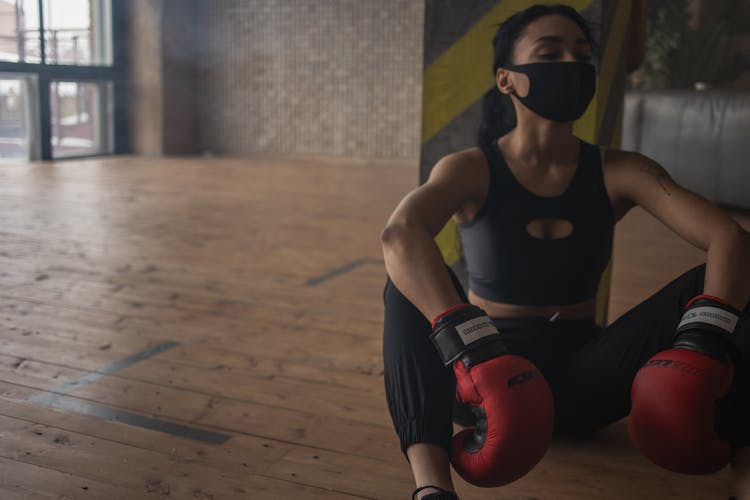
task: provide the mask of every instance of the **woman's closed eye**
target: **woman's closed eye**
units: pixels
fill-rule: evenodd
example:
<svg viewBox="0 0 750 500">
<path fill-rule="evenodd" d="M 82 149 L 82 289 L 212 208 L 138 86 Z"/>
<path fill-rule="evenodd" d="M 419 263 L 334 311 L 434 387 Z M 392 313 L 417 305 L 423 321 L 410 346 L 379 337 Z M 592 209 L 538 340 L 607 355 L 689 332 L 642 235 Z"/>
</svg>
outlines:
<svg viewBox="0 0 750 500">
<path fill-rule="evenodd" d="M 558 60 L 563 58 L 562 54 L 558 52 L 552 52 L 548 53 L 544 53 L 538 54 L 538 57 L 542 59 L 551 61 Z M 580 54 L 575 56 L 574 56 L 577 61 L 582 62 L 590 62 L 593 56 L 586 54 Z"/>
</svg>

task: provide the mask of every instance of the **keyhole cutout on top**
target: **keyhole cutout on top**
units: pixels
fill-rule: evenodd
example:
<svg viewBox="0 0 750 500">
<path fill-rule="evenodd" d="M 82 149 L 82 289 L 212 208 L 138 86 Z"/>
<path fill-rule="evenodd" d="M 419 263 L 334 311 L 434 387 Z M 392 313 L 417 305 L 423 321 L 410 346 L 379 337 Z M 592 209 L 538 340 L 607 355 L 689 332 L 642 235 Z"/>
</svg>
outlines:
<svg viewBox="0 0 750 500">
<path fill-rule="evenodd" d="M 570 220 L 553 218 L 537 218 L 528 223 L 526 228 L 529 235 L 537 239 L 546 240 L 563 239 L 568 237 L 573 233 L 574 227 Z"/>
</svg>

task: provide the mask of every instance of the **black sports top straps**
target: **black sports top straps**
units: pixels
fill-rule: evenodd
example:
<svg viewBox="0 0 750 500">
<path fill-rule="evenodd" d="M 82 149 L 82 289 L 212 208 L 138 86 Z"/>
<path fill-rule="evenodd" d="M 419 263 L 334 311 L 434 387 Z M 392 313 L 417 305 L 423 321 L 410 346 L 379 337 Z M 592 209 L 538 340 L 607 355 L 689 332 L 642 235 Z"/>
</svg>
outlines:
<svg viewBox="0 0 750 500">
<path fill-rule="evenodd" d="M 601 276 L 611 257 L 614 222 L 614 213 L 604 184 L 599 147 L 580 141 L 581 145 L 577 168 L 565 193 L 555 197 L 546 197 L 533 194 L 521 185 L 507 165 L 495 141 L 481 148 L 488 159 L 490 184 L 485 204 L 472 222 L 459 226 L 464 253 L 467 263 L 470 290 L 480 297 L 497 302 L 527 305 L 561 305 L 582 302 L 595 296 Z M 558 239 L 539 239 L 528 233 L 527 226 L 530 222 L 540 218 L 564 219 L 572 223 L 573 229 L 571 235 Z"/>
</svg>

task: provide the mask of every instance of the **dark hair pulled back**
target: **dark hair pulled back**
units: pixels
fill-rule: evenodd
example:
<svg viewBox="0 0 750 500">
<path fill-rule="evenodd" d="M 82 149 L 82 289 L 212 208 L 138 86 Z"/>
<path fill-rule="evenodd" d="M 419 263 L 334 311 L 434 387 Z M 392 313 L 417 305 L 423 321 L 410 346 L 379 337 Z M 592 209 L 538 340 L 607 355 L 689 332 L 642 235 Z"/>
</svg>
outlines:
<svg viewBox="0 0 750 500">
<path fill-rule="evenodd" d="M 560 4 L 552 5 L 536 4 L 511 16 L 501 23 L 493 39 L 493 76 L 498 69 L 512 63 L 511 58 L 515 44 L 524 28 L 534 20 L 549 15 L 560 15 L 568 18 L 575 22 L 581 29 L 586 39 L 595 47 L 596 43 L 590 27 L 585 19 L 576 10 L 569 6 Z M 478 134 L 478 144 L 485 144 L 494 140 L 512 130 L 516 125 L 515 111 L 510 97 L 501 93 L 495 84 L 482 98 L 482 119 Z"/>
</svg>

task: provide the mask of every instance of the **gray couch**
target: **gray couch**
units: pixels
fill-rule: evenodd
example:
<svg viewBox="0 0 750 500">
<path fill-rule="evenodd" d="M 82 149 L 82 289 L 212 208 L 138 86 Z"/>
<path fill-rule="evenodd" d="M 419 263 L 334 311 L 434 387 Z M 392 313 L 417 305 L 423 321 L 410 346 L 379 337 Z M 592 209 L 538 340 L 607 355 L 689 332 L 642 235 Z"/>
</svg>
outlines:
<svg viewBox="0 0 750 500">
<path fill-rule="evenodd" d="M 622 149 L 641 152 L 663 165 L 676 181 L 687 188 L 719 204 L 742 209 L 750 209 L 750 93 L 719 91 L 672 91 L 630 91 L 626 92 L 622 144 Z"/>
</svg>

